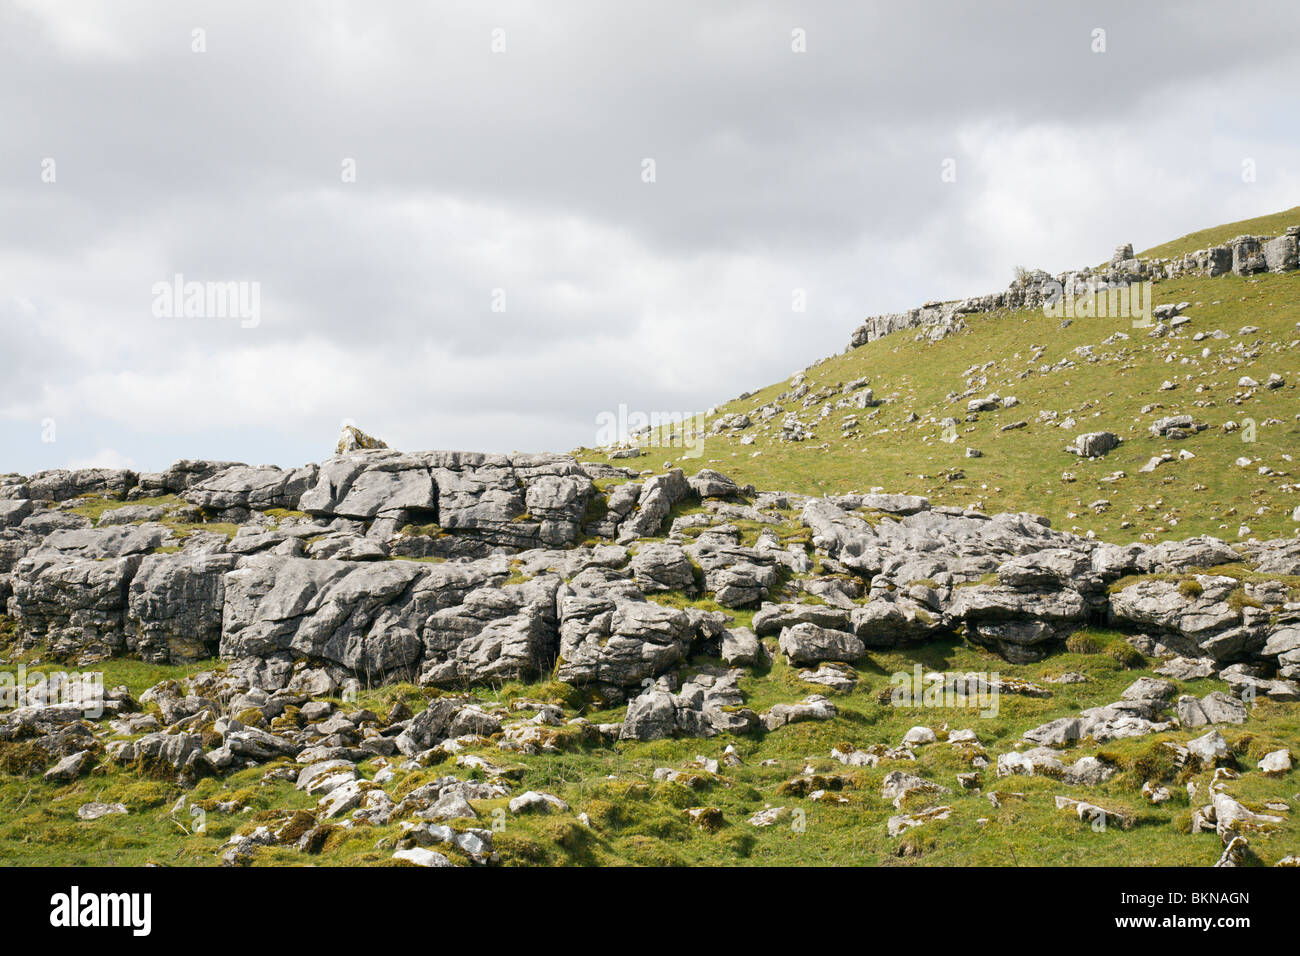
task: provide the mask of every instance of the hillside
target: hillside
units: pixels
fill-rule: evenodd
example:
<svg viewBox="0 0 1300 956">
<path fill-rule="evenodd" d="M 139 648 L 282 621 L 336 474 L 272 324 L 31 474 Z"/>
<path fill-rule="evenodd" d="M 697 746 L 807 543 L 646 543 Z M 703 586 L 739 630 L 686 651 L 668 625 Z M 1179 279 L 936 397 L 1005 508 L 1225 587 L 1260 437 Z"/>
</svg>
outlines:
<svg viewBox="0 0 1300 956">
<path fill-rule="evenodd" d="M 1300 205 L 1281 212 L 1202 229 L 1138 253 L 1141 258 L 1152 259 L 1180 256 L 1197 249 L 1229 243 L 1234 238 L 1243 234 L 1258 235 L 1279 235 L 1289 227 L 1300 222 Z"/>
<path fill-rule="evenodd" d="M 1080 318 L 1065 324 L 1036 308 L 964 315 L 965 329 L 933 342 L 902 330 L 809 366 L 798 376 L 720 405 L 710 417 L 701 463 L 727 471 L 739 481 L 816 495 L 879 489 L 926 496 L 936 503 L 1001 511 L 1030 511 L 1050 517 L 1054 526 L 1117 541 L 1206 534 L 1233 539 L 1295 533 L 1293 512 L 1300 501 L 1292 455 L 1300 446 L 1300 272 L 1243 276 L 1183 276 L 1154 283 L 1155 305 L 1190 303 L 1180 316 L 1187 323 L 1156 336 L 1123 318 Z M 1205 230 L 1150 251 L 1170 257 L 1243 232 L 1271 235 L 1300 222 L 1300 209 Z M 1104 457 L 1085 459 L 1064 450 L 1082 432 L 1111 431 L 1125 441 Z M 1156 420 L 1185 413 L 1207 428 L 1180 441 L 1150 433 Z M 844 407 L 846 382 L 868 387 L 881 404 L 873 408 Z M 993 394 L 1017 401 L 965 421 L 969 400 Z M 665 460 L 690 465 L 677 448 L 650 448 L 643 467 L 659 468 Z M 786 414 L 794 414 L 810 434 L 801 441 L 780 440 Z M 726 417 L 743 415 L 756 423 L 745 429 L 718 428 Z M 1153 456 L 1175 456 L 1148 475 L 1139 471 Z M 956 439 L 945 443 L 943 422 L 957 419 Z M 577 456 L 610 462 L 610 457 L 579 448 Z M 1283 378 L 1281 388 L 1264 388 L 1271 374 Z M 1241 387 L 1243 376 L 1259 381 L 1260 387 Z M 779 408 L 765 424 L 763 408 Z"/>
<path fill-rule="evenodd" d="M 349 425 L 329 458 L 297 468 L 185 459 L 158 473 L 99 468 L 0 476 L 0 854 L 6 864 L 227 866 L 878 865 L 1300 866 L 1294 759 L 1300 734 L 1300 542 L 1292 520 L 1300 273 L 1197 276 L 1223 250 L 1176 263 L 1140 262 L 1123 249 L 1106 274 L 1176 273 L 1158 283 L 1159 323 L 1056 317 L 1026 307 L 1054 280 L 1025 272 L 1006 296 L 944 304 L 864 327 L 850 350 L 714 412 L 701 457 L 667 465 L 677 448 L 630 457 L 397 450 Z M 1107 430 L 1124 440 L 1115 448 L 1090 438 L 1085 458 L 1064 445 Z M 1247 242 L 1229 252 L 1244 271 L 1259 267 Z"/>
</svg>

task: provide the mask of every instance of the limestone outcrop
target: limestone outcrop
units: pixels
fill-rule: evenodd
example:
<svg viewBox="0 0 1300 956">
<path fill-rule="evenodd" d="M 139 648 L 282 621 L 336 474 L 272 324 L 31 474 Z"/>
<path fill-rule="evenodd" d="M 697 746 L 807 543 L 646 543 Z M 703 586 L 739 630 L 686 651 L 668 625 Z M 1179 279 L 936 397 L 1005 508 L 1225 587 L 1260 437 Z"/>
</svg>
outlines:
<svg viewBox="0 0 1300 956">
<path fill-rule="evenodd" d="M 297 469 L 185 461 L 152 478 L 98 469 L 8 480 L 0 489 L 0 581 L 21 641 L 72 661 L 126 654 L 161 663 L 186 663 L 219 654 L 256 687 L 276 692 L 303 661 L 327 670 L 336 682 L 406 680 L 443 687 L 547 675 L 622 700 L 702 653 L 760 667 L 777 651 L 794 665 L 851 665 L 877 651 L 958 633 L 1015 663 L 1038 660 L 1081 627 L 1101 623 L 1140 635 L 1150 645 L 1223 674 L 1242 693 L 1289 699 L 1300 694 L 1300 610 L 1283 582 L 1214 572 L 1244 563 L 1290 575 L 1300 561 L 1300 540 L 1278 540 L 1235 547 L 1210 537 L 1150 544 L 1113 545 L 1054 530 L 1044 517 L 935 507 L 919 496 L 878 494 L 815 498 L 753 492 L 710 470 L 689 478 L 679 468 L 649 478 L 556 455 L 486 455 L 450 452 L 405 453 L 381 448 L 352 452 Z M 784 547 L 767 531 L 747 541 L 731 516 L 762 525 L 798 522 L 806 531 L 805 543 Z M 71 489 L 109 501 L 95 526 L 69 508 Z M 702 727 L 694 705 L 654 698 L 638 704 Z M 728 614 L 697 609 L 700 598 L 729 609 L 754 610 L 752 628 L 728 628 Z M 160 488 L 173 488 L 174 503 L 141 509 L 130 503 Z M 1206 704 L 1180 704 L 1189 721 L 1206 720 Z M 679 504 L 709 503 L 687 519 L 672 519 Z"/>
</svg>

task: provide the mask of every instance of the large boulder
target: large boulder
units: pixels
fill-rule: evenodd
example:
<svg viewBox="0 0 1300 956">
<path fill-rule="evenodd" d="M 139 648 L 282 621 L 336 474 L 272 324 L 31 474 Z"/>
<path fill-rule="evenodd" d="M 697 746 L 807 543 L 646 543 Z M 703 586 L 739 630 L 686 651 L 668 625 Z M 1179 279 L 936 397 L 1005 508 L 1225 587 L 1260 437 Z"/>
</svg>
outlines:
<svg viewBox="0 0 1300 956">
<path fill-rule="evenodd" d="M 733 667 L 760 667 L 770 663 L 770 657 L 765 647 L 752 630 L 743 626 L 723 630 L 720 645 L 720 655 L 725 663 Z"/>
<path fill-rule="evenodd" d="M 739 671 L 724 672 L 702 672 L 685 683 L 676 694 L 664 680 L 657 682 L 629 703 L 620 733 L 621 738 L 647 741 L 679 736 L 694 737 L 710 737 L 720 733 L 744 733 L 758 727 L 758 717 L 749 709 L 742 707 L 743 696 L 738 686 Z"/>
<path fill-rule="evenodd" d="M 597 569 L 588 569 L 560 589 L 557 596 L 560 628 L 558 679 L 576 684 L 636 685 L 648 677 L 657 676 L 684 659 L 695 634 L 690 617 L 683 611 L 648 602 L 636 586 Z"/>
<path fill-rule="evenodd" d="M 704 582 L 706 590 L 713 592 L 716 601 L 725 607 L 742 607 L 758 603 L 779 583 L 780 577 L 772 553 L 710 538 L 687 546 L 684 550 L 704 571 Z"/>
<path fill-rule="evenodd" d="M 328 460 L 321 466 L 317 482 L 301 496 L 299 507 L 308 513 L 323 517 L 339 517 L 362 520 L 386 517 L 397 519 L 414 512 L 420 515 L 436 515 L 437 493 L 428 465 L 420 457 L 388 453 L 358 453 Z"/>
<path fill-rule="evenodd" d="M 660 531 L 673 506 L 690 493 L 691 489 L 682 469 L 678 468 L 661 475 L 654 476 L 643 483 L 636 510 L 619 525 L 618 537 L 619 543 L 627 543 L 641 537 L 656 535 Z"/>
<path fill-rule="evenodd" d="M 700 498 L 716 497 L 721 498 L 732 497 L 740 494 L 740 489 L 732 479 L 714 470 L 704 469 L 691 478 L 687 479 L 692 492 Z"/>
<path fill-rule="evenodd" d="M 387 443 L 362 431 L 357 427 L 350 425 L 344 425 L 341 430 L 340 436 L 336 444 L 335 455 L 344 455 L 356 451 L 386 449 L 389 447 Z"/>
<path fill-rule="evenodd" d="M 1211 657 L 1217 661 L 1225 661 L 1262 650 L 1267 640 L 1266 615 L 1245 617 L 1253 609 L 1234 604 L 1231 597 L 1240 585 L 1233 577 L 1201 574 L 1180 582 L 1157 578 L 1138 581 L 1110 596 L 1110 613 L 1113 620 L 1123 626 L 1161 632 L 1162 640 L 1187 657 Z"/>
<path fill-rule="evenodd" d="M 183 498 L 196 506 L 231 517 L 239 518 L 251 510 L 284 509 L 298 509 L 300 496 L 316 481 L 317 466 L 313 464 L 294 470 L 285 470 L 271 465 L 257 466 L 237 465 L 224 469 L 201 481 L 192 484 L 181 493 Z"/>
<path fill-rule="evenodd" d="M 1076 454 L 1083 457 L 1101 457 L 1120 445 L 1121 439 L 1113 433 L 1105 431 L 1079 434 L 1071 449 Z"/>
<path fill-rule="evenodd" d="M 809 622 L 804 622 L 783 629 L 779 639 L 779 647 L 790 663 L 800 665 L 827 661 L 854 662 L 864 656 L 866 648 L 862 641 L 850 632 L 828 629 Z"/>
<path fill-rule="evenodd" d="M 434 611 L 423 626 L 424 662 L 419 679 L 422 684 L 445 685 L 500 680 L 528 680 L 549 672 L 557 653 L 559 640 L 555 598 L 562 582 L 557 575 L 544 575 L 519 584 L 500 586 L 493 584 L 470 591 L 459 604 Z"/>
<path fill-rule="evenodd" d="M 411 671 L 423 652 L 417 602 L 411 596 L 415 583 L 430 573 L 418 563 L 397 561 L 364 563 L 256 556 L 224 576 L 225 601 L 220 649 L 224 657 L 265 657 L 283 651 L 332 661 L 358 673 L 380 677 L 395 671 Z"/>
<path fill-rule="evenodd" d="M 1279 673 L 1283 678 L 1300 678 L 1300 623 L 1293 620 L 1277 628 L 1270 633 L 1261 652 L 1262 657 L 1276 657 Z M 1294 615 L 1299 608 L 1289 612 Z"/>
<path fill-rule="evenodd" d="M 1296 269 L 1298 264 L 1297 249 L 1297 238 L 1293 235 L 1283 235 L 1264 242 L 1262 246 L 1262 251 L 1268 270 L 1274 272 L 1284 272 Z"/>
<path fill-rule="evenodd" d="M 776 635 L 789 626 L 805 622 L 816 624 L 822 627 L 843 630 L 849 626 L 849 612 L 841 608 L 819 604 L 784 604 L 764 603 L 753 617 L 753 629 L 760 636 Z"/>
<path fill-rule="evenodd" d="M 862 605 L 853 608 L 850 613 L 849 628 L 867 647 L 888 648 L 935 636 L 946 628 L 940 616 L 930 609 L 908 599 L 888 594 L 874 597 Z"/>
<path fill-rule="evenodd" d="M 1064 588 L 1057 590 L 1028 587 L 1014 587 L 998 584 L 955 588 L 947 612 L 950 619 L 964 621 L 970 639 L 989 646 L 1012 663 L 1035 661 L 1045 656 L 1048 643 L 1059 638 L 1086 620 L 1087 602 L 1079 592 Z"/>
<path fill-rule="evenodd" d="M 158 663 L 190 663 L 213 655 L 219 650 L 224 602 L 224 576 L 235 568 L 236 556 L 175 553 L 149 555 L 142 558 L 129 585 L 126 625 L 128 647 L 145 660 Z"/>
<path fill-rule="evenodd" d="M 47 642 L 56 657 L 79 655 L 101 657 L 123 652 L 126 648 L 126 613 L 129 601 L 129 586 L 146 554 L 170 539 L 170 532 L 158 524 L 94 529 L 55 531 L 46 537 L 41 546 L 18 561 L 11 574 L 13 594 L 10 600 L 10 611 L 21 620 L 25 643 Z"/>
<path fill-rule="evenodd" d="M 429 703 L 428 707 L 411 719 L 407 727 L 396 737 L 396 747 L 401 753 L 411 756 L 431 748 L 449 735 L 451 726 L 457 715 L 465 706 L 466 701 L 459 701 L 452 698 L 436 698 Z"/>
<path fill-rule="evenodd" d="M 651 542 L 639 547 L 630 562 L 635 582 L 646 592 L 681 590 L 689 591 L 695 589 L 695 571 L 690 559 L 680 547 L 668 543 Z"/>
<path fill-rule="evenodd" d="M 1261 241 L 1258 237 L 1247 235 L 1235 237 L 1231 242 L 1232 256 L 1232 269 L 1235 274 L 1243 276 L 1263 271 L 1267 268 Z"/>
</svg>

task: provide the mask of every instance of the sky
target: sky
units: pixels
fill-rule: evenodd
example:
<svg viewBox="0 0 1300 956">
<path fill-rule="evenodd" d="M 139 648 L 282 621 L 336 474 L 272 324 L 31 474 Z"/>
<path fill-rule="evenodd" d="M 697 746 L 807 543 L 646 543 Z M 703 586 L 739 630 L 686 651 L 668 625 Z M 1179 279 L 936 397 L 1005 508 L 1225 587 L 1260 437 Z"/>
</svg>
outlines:
<svg viewBox="0 0 1300 956">
<path fill-rule="evenodd" d="M 296 465 L 328 457 L 344 421 L 408 450 L 563 451 L 595 443 L 602 412 L 697 413 L 842 350 L 863 317 L 1006 288 L 1017 265 L 1059 271 L 1105 260 L 1124 241 L 1140 249 L 1209 226 L 1300 204 L 1300 137 L 1296 133 L 1300 3 L 1255 0 L 1245 16 L 1216 3 L 792 2 L 315 2 L 0 2 L 0 473 L 98 465 L 157 470 L 182 457 Z"/>
</svg>

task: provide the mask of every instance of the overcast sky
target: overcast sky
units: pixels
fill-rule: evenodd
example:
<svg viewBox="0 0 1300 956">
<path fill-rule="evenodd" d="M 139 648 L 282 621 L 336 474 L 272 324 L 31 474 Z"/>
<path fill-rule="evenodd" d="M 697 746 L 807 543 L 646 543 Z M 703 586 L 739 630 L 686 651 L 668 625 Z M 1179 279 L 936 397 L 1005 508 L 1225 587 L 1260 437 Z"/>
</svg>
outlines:
<svg viewBox="0 0 1300 956">
<path fill-rule="evenodd" d="M 564 450 L 594 442 L 601 410 L 700 411 L 841 350 L 863 316 L 1006 287 L 1017 264 L 1057 271 L 1103 260 L 1123 240 L 1142 248 L 1202 227 L 1300 204 L 1299 3 L 1259 0 L 1240 10 L 1217 3 L 727 3 L 609 0 L 503 3 L 0 1 L 0 472 L 103 463 L 152 470 L 184 456 L 296 465 L 328 455 L 345 418 L 405 449 Z M 257 283 L 258 316 L 159 314 L 156 284 L 185 281 Z M 796 289 L 806 294 L 806 312 L 791 309 Z"/>
</svg>

